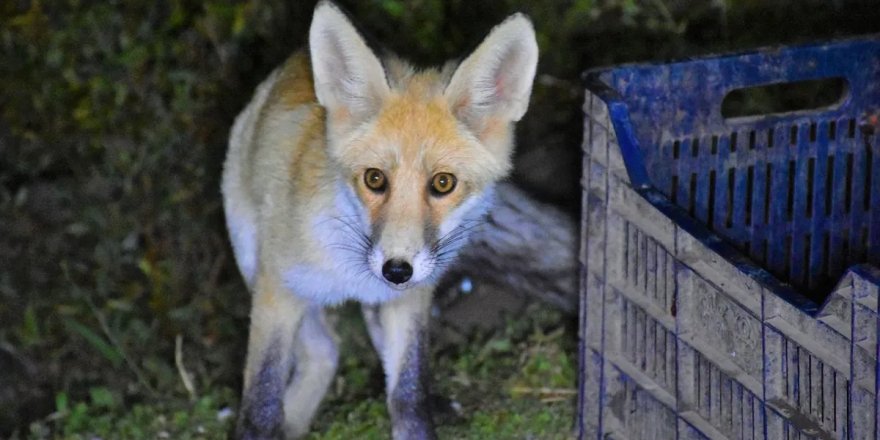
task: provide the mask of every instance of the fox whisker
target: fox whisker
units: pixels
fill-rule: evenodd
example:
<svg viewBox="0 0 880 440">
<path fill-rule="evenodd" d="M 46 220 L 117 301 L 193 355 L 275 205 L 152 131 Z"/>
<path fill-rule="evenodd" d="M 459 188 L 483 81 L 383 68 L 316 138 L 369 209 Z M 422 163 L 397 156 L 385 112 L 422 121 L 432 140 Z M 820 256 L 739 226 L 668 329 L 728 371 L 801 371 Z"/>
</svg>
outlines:
<svg viewBox="0 0 880 440">
<path fill-rule="evenodd" d="M 432 254 L 431 263 L 431 267 L 432 271 L 446 267 L 449 264 L 455 259 L 461 247 L 470 238 L 471 232 L 483 225 L 486 221 L 484 217 L 473 219 L 467 219 L 463 221 L 457 226 L 434 242 L 430 249 Z"/>
</svg>

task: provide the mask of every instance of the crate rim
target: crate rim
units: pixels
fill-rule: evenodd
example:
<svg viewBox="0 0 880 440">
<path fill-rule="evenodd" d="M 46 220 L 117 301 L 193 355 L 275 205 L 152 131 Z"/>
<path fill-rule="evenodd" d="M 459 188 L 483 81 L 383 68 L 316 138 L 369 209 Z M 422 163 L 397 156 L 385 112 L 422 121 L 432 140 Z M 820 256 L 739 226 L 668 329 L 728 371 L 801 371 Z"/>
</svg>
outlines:
<svg viewBox="0 0 880 440">
<path fill-rule="evenodd" d="M 766 53 L 780 53 L 788 51 L 795 51 L 821 45 L 834 45 L 860 43 L 865 43 L 873 41 L 880 41 L 880 32 L 818 40 L 801 41 L 793 44 L 775 44 L 763 45 L 753 48 L 748 48 L 719 52 L 713 52 L 702 54 L 696 54 L 687 56 L 673 57 L 666 60 L 644 61 L 636 61 L 617 64 L 591 67 L 583 71 L 580 75 L 581 86 L 589 87 L 602 74 L 610 71 L 623 69 L 644 68 L 685 64 L 698 61 L 708 61 L 726 58 L 752 55 Z"/>
</svg>

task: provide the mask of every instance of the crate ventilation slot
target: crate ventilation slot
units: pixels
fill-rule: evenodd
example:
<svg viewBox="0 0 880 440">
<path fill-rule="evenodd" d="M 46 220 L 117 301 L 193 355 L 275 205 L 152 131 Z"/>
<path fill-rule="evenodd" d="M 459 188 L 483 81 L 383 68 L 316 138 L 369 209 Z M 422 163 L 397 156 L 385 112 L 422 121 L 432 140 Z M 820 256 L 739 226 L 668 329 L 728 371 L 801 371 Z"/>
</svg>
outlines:
<svg viewBox="0 0 880 440">
<path fill-rule="evenodd" d="M 869 261 L 872 234 L 878 234 L 877 226 L 869 223 L 873 216 L 871 203 L 879 170 L 875 159 L 878 153 L 874 134 L 857 130 L 855 118 L 806 122 L 799 125 L 780 125 L 763 129 L 681 138 L 663 142 L 656 158 L 648 158 L 648 172 L 657 187 L 674 203 L 780 279 L 806 292 L 827 292 L 849 265 Z"/>
</svg>

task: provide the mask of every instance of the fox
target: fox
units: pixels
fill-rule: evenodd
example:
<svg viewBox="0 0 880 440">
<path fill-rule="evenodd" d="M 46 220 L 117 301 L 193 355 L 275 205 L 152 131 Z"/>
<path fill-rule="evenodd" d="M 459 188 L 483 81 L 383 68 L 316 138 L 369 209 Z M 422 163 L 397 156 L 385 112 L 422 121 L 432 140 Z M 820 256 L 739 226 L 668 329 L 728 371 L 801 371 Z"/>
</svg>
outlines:
<svg viewBox="0 0 880 440">
<path fill-rule="evenodd" d="M 531 19 L 519 12 L 502 21 L 462 62 L 451 61 L 440 67 L 418 69 L 394 54 L 372 48 L 337 4 L 324 0 L 314 10 L 306 47 L 295 52 L 258 85 L 251 100 L 233 122 L 223 170 L 221 188 L 225 218 L 235 260 L 252 299 L 240 408 L 233 436 L 239 439 L 299 438 L 309 432 L 310 424 L 335 374 L 339 355 L 334 330 L 328 325 L 327 310 L 346 301 L 360 301 L 368 336 L 379 356 L 386 378 L 386 399 L 394 439 L 436 439 L 428 397 L 428 327 L 433 289 L 491 207 L 494 186 L 511 172 L 515 124 L 527 111 L 538 60 L 538 48 Z"/>
</svg>

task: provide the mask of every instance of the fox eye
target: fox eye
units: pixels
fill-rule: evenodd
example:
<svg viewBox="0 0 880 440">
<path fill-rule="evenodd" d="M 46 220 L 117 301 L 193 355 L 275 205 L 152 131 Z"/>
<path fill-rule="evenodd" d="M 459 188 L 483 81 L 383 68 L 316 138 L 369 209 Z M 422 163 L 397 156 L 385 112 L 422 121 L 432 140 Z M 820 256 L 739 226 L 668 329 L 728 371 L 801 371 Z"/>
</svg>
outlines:
<svg viewBox="0 0 880 440">
<path fill-rule="evenodd" d="M 431 182 L 431 191 L 436 196 L 441 196 L 450 193 L 455 188 L 457 181 L 456 177 L 452 174 L 448 173 L 439 173 L 434 175 Z"/>
<path fill-rule="evenodd" d="M 385 191 L 387 184 L 386 178 L 384 174 L 381 170 L 374 168 L 370 168 L 365 171 L 364 178 L 365 185 L 370 189 L 375 192 L 380 193 Z"/>
</svg>

